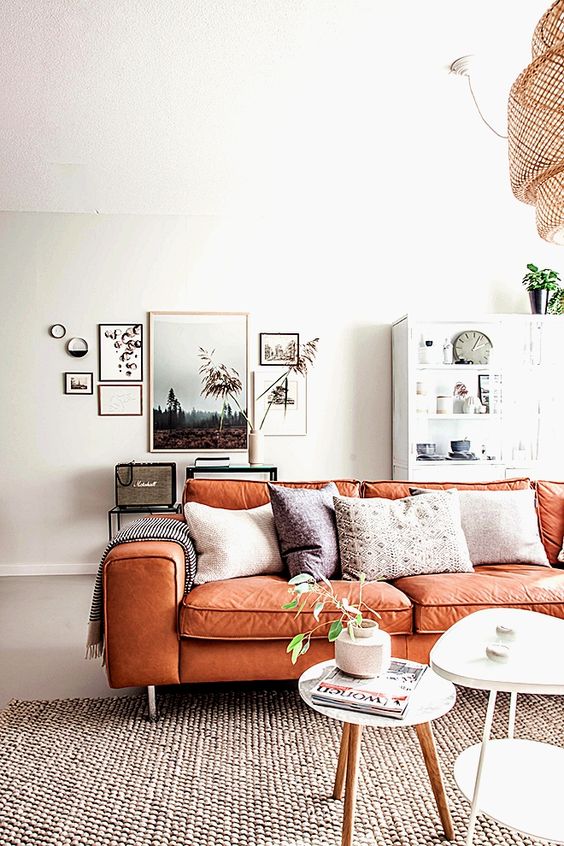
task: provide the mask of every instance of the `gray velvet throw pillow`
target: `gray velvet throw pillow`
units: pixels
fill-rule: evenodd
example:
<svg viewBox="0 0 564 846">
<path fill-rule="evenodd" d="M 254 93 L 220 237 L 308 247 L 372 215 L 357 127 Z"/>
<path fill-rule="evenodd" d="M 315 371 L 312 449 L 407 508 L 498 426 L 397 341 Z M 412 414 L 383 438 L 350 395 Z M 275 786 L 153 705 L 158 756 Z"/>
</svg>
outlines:
<svg viewBox="0 0 564 846">
<path fill-rule="evenodd" d="M 332 482 L 320 489 L 290 488 L 269 484 L 272 509 L 282 557 L 292 577 L 301 573 L 310 573 L 317 581 L 323 576 L 330 578 L 339 577 L 340 571 L 338 545 L 333 497 L 338 495 L 338 488 Z"/>
</svg>

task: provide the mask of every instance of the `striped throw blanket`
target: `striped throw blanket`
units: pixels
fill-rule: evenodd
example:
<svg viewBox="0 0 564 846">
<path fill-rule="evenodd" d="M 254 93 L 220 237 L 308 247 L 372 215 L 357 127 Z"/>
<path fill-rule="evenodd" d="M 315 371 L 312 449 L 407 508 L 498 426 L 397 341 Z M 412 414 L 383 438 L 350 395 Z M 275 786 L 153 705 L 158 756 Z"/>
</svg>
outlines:
<svg viewBox="0 0 564 846">
<path fill-rule="evenodd" d="M 195 579 L 197 563 L 196 552 L 190 536 L 187 524 L 179 520 L 159 517 L 139 518 L 117 533 L 107 546 L 102 557 L 97 574 L 93 594 L 89 619 L 86 652 L 86 659 L 103 657 L 105 663 L 103 620 L 103 573 L 106 557 L 113 548 L 121 544 L 143 541 L 169 541 L 178 543 L 183 548 L 185 557 L 185 593 L 190 592 Z"/>
</svg>

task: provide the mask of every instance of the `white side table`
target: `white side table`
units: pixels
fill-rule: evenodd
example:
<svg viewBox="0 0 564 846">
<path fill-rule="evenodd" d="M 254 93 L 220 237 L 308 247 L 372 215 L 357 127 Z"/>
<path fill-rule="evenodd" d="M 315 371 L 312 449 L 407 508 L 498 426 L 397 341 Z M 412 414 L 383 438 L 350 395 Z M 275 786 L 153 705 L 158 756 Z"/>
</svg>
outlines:
<svg viewBox="0 0 564 846">
<path fill-rule="evenodd" d="M 341 846 L 352 846 L 362 727 L 388 728 L 414 726 L 420 743 L 423 756 L 445 835 L 448 840 L 454 840 L 453 825 L 445 793 L 431 726 L 431 721 L 444 715 L 454 706 L 456 694 L 453 684 L 441 678 L 428 669 L 411 695 L 409 707 L 402 719 L 369 715 L 332 707 L 324 707 L 312 702 L 311 691 L 335 664 L 334 660 L 313 665 L 299 678 L 299 691 L 302 698 L 311 708 L 325 716 L 343 722 L 343 727 L 333 797 L 342 800 L 344 790 L 345 798 Z"/>
<path fill-rule="evenodd" d="M 501 608 L 476 611 L 454 624 L 437 642 L 431 651 L 430 663 L 435 672 L 444 678 L 463 686 L 490 691 L 488 706 L 481 743 L 468 748 L 459 757 L 455 765 L 455 778 L 462 793 L 472 802 L 466 844 L 471 846 L 478 813 L 482 813 L 509 827 L 528 835 L 564 844 L 564 814 L 562 810 L 562 789 L 556 774 L 564 772 L 564 749 L 544 743 L 514 738 L 517 693 L 564 694 L 564 620 L 527 610 Z M 508 739 L 489 740 L 498 691 L 511 692 Z M 510 656 L 506 663 L 493 662 L 485 654 L 486 645 L 496 641 L 496 625 L 510 626 L 517 632 L 516 640 L 509 644 Z"/>
</svg>

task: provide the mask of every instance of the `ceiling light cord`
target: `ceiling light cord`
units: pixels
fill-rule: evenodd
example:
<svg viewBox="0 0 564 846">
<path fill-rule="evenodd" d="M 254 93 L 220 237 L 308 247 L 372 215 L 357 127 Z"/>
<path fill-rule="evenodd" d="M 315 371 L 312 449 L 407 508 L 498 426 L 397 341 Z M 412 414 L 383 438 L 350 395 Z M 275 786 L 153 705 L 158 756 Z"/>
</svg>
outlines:
<svg viewBox="0 0 564 846">
<path fill-rule="evenodd" d="M 468 81 L 468 84 L 471 95 L 477 110 L 482 120 L 487 127 L 497 136 L 502 139 L 507 140 L 509 135 L 504 135 L 498 132 L 487 120 L 484 116 L 480 108 L 478 103 L 472 86 L 471 79 L 469 74 L 465 74 Z"/>
</svg>

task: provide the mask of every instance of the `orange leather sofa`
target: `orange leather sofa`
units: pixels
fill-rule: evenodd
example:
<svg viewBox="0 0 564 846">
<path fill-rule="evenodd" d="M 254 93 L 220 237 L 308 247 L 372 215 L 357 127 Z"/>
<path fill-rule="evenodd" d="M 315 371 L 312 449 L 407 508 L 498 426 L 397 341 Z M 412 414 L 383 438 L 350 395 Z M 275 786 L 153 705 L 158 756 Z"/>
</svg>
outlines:
<svg viewBox="0 0 564 846">
<path fill-rule="evenodd" d="M 252 576 L 203 584 L 184 596 L 184 555 L 179 545 L 169 542 L 139 542 L 116 546 L 107 557 L 104 578 L 107 677 L 111 687 L 168 685 L 189 682 L 296 679 L 306 667 L 333 656 L 333 647 L 322 633 L 314 640 L 308 653 L 293 666 L 285 650 L 289 638 L 315 624 L 305 612 L 298 619 L 280 607 L 288 598 L 286 578 L 279 576 Z M 380 625 L 392 635 L 393 655 L 424 662 L 437 638 L 458 619 L 480 608 L 502 606 L 526 608 L 564 618 L 564 570 L 556 566 L 564 532 L 564 482 L 532 481 L 525 478 L 478 484 L 416 484 L 420 487 L 511 490 L 535 486 L 541 535 L 552 567 L 508 565 L 478 566 L 474 572 L 406 577 L 391 582 L 368 582 L 364 594 L 366 603 L 381 614 Z M 256 507 L 270 501 L 266 482 L 198 479 L 186 481 L 183 501 L 196 501 L 212 506 L 235 509 Z M 408 482 L 335 480 L 341 495 L 396 498 L 410 495 Z M 354 594 L 356 584 L 337 580 L 334 587 L 341 594 Z M 321 487 L 327 482 L 281 483 L 293 487 Z"/>
</svg>

